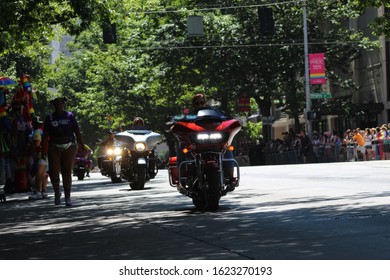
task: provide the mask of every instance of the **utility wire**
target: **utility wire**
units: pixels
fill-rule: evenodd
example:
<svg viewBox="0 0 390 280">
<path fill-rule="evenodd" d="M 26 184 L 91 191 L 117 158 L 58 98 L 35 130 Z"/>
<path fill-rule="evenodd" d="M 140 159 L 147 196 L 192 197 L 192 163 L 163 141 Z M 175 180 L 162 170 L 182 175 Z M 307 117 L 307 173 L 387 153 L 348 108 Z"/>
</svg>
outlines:
<svg viewBox="0 0 390 280">
<path fill-rule="evenodd" d="M 131 11 L 127 13 L 131 14 L 136 14 L 140 13 L 149 14 L 173 13 L 194 12 L 203 12 L 207 11 L 224 10 L 232 9 L 251 8 L 264 7 L 271 6 L 287 4 L 292 3 L 297 3 L 297 0 L 291 0 L 293 1 L 286 1 L 274 3 L 258 4 L 247 5 L 233 6 L 220 6 L 204 8 L 191 8 L 185 7 L 180 9 L 174 10 L 167 9 L 161 10 L 145 11 L 141 10 Z M 300 2 L 303 0 L 298 0 Z"/>
<path fill-rule="evenodd" d="M 252 44 L 241 44 L 233 45 L 235 44 L 227 45 L 201 45 L 195 46 L 191 45 L 185 46 L 175 45 L 177 46 L 153 46 L 149 47 L 137 46 L 133 46 L 121 48 L 117 48 L 115 49 L 128 50 L 169 50 L 192 49 L 214 49 L 221 48 L 219 49 L 236 48 L 256 48 L 279 47 L 287 47 L 285 46 L 293 47 L 297 46 L 298 47 L 303 47 L 304 43 L 302 42 L 294 42 L 292 43 L 274 43 Z M 309 42 L 309 45 L 348 45 L 359 44 L 361 41 L 325 41 L 321 42 Z M 372 41 L 373 44 L 377 41 Z M 105 49 L 100 49 L 103 50 Z M 61 50 L 56 50 L 59 51 Z"/>
</svg>

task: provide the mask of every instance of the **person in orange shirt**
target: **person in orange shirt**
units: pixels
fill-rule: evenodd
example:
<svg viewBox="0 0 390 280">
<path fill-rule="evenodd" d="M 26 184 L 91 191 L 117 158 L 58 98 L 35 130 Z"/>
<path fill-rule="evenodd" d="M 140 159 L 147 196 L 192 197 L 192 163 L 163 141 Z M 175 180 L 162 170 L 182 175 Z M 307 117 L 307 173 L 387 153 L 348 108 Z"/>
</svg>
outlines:
<svg viewBox="0 0 390 280">
<path fill-rule="evenodd" d="M 357 129 L 352 132 L 354 132 L 353 141 L 354 141 L 356 145 L 355 144 L 354 154 L 356 162 L 358 159 L 358 152 L 360 152 L 362 154 L 364 162 L 366 159 L 366 149 L 365 145 L 366 143 L 363 136 L 360 131 L 361 130 Z"/>
</svg>

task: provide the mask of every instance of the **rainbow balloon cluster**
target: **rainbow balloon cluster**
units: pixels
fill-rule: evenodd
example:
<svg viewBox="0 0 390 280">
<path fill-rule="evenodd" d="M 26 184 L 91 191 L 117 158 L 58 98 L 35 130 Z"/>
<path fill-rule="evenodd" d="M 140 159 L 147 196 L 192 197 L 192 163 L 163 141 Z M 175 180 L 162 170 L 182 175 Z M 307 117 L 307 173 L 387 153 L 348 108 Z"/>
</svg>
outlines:
<svg viewBox="0 0 390 280">
<path fill-rule="evenodd" d="M 20 82 L 20 84 L 23 88 L 25 90 L 30 91 L 32 90 L 30 76 L 26 74 L 25 74 L 21 77 Z"/>
<path fill-rule="evenodd" d="M 7 87 L 12 86 L 16 85 L 16 82 L 12 79 L 8 77 L 5 77 L 1 76 L 0 79 L 0 89 L 9 88 Z"/>
<path fill-rule="evenodd" d="M 33 106 L 33 101 L 36 97 L 31 84 L 31 79 L 29 75 L 23 74 L 20 79 L 19 84 L 18 84 L 12 79 L 8 77 L 0 77 L 0 118 L 7 116 L 7 110 L 9 107 L 13 108 L 20 108 L 25 116 L 26 120 L 30 121 L 35 114 Z M 9 104 L 7 103 L 7 99 L 6 95 L 10 92 L 10 87 L 18 85 L 16 92 L 13 96 Z"/>
</svg>

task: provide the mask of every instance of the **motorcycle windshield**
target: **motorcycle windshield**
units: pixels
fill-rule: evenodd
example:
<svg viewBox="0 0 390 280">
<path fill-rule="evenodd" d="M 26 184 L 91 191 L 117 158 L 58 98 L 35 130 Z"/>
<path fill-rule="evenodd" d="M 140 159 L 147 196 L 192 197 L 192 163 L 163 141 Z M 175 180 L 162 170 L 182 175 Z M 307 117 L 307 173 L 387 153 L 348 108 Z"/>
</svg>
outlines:
<svg viewBox="0 0 390 280">
<path fill-rule="evenodd" d="M 232 118 L 226 116 L 223 112 L 216 108 L 203 108 L 198 110 L 195 114 L 192 114 L 177 116 L 174 119 L 177 121 L 182 121 L 187 122 L 203 120 L 211 120 L 222 121 L 227 120 Z"/>
<path fill-rule="evenodd" d="M 215 109 L 200 109 L 202 110 L 198 110 L 197 115 L 198 118 L 203 117 L 224 117 L 220 112 Z"/>
<path fill-rule="evenodd" d="M 122 146 L 124 146 L 130 150 L 136 150 L 136 148 L 135 148 L 137 144 L 142 143 L 145 145 L 145 150 L 150 150 L 154 148 L 157 144 L 161 142 L 162 138 L 160 134 L 154 132 L 149 130 L 127 130 L 119 133 L 115 136 L 118 141 L 122 143 Z"/>
<path fill-rule="evenodd" d="M 130 130 L 125 131 L 131 134 L 144 135 L 150 134 L 153 132 L 151 131 L 146 129 L 142 129 L 134 128 Z"/>
</svg>

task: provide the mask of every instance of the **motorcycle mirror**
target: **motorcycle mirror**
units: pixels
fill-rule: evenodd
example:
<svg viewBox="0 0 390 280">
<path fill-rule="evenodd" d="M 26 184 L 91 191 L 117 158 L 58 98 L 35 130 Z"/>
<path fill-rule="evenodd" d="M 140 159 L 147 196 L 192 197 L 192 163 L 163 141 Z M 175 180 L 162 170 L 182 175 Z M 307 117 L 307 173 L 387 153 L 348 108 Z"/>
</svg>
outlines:
<svg viewBox="0 0 390 280">
<path fill-rule="evenodd" d="M 207 101 L 206 104 L 210 107 L 219 107 L 221 106 L 221 102 L 214 99 L 211 99 Z"/>
</svg>

